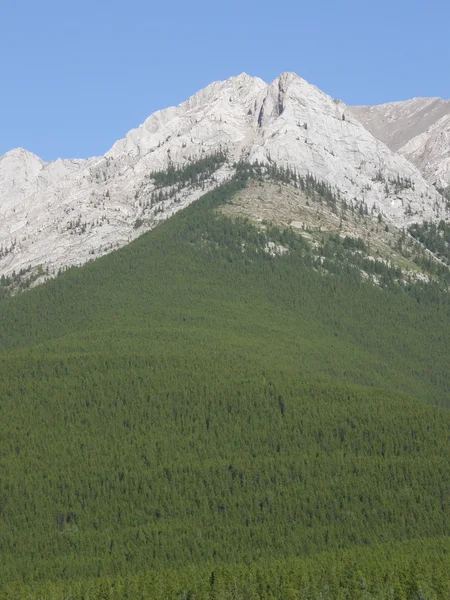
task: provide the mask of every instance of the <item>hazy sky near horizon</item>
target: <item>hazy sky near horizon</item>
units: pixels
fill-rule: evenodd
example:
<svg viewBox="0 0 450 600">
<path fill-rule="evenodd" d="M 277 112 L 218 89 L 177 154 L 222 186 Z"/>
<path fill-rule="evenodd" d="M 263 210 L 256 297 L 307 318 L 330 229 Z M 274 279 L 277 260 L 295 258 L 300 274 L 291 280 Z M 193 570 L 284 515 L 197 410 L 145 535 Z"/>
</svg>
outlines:
<svg viewBox="0 0 450 600">
<path fill-rule="evenodd" d="M 450 97 L 450 43 L 448 37 L 450 22 L 450 0 L 316 0 L 312 2 L 289 0 L 282 2 L 231 0 L 221 3 L 203 0 L 159 2 L 144 0 L 78 0 L 73 2 L 57 0 L 0 0 L 0 154 L 20 145 L 47 160 L 63 157 L 85 157 L 104 153 L 114 142 L 156 110 L 178 103 L 209 83 L 244 71 L 270 81 L 283 71 L 294 71 L 332 96 L 351 104 L 373 104 L 419 96 Z"/>
</svg>

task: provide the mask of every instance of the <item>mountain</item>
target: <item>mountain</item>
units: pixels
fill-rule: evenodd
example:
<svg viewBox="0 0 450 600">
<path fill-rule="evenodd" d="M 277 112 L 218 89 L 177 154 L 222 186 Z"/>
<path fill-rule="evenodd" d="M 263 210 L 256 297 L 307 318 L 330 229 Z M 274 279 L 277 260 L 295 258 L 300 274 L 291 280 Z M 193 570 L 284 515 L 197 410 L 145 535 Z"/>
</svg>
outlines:
<svg viewBox="0 0 450 600">
<path fill-rule="evenodd" d="M 378 216 L 340 208 L 331 188 L 309 177 L 301 178 L 286 169 L 238 164 L 234 177 L 126 246 L 81 267 L 72 268 L 43 285 L 0 301 L 0 599 L 24 600 L 223 599 L 231 598 L 336 600 L 447 599 L 450 593 L 449 404 L 450 305 L 448 290 L 403 276 L 389 260 L 377 260 L 376 228 L 388 235 Z M 179 184 L 188 174 L 208 172 L 221 156 L 177 171 L 167 170 L 155 182 Z M 345 235 L 344 227 L 366 232 L 367 241 Z M 405 266 L 412 251 L 404 234 Z M 293 209 L 300 227 L 287 226 Z"/>
<path fill-rule="evenodd" d="M 450 428 L 450 231 L 448 203 L 412 163 L 372 135 L 350 109 L 290 72 L 269 84 L 244 74 L 209 86 L 179 106 L 158 111 L 99 158 L 46 162 L 19 148 L 0 158 L 0 533 L 0 600 L 159 600 L 295 599 L 326 600 L 448 600 L 450 594 L 449 432 Z M 43 284 L 15 294 L 38 280 Z"/>
<path fill-rule="evenodd" d="M 87 160 L 65 160 L 59 159 L 53 162 L 45 162 L 35 155 L 21 148 L 17 148 L 0 157 L 0 201 L 2 208 L 13 208 L 28 195 L 41 191 L 70 174 L 86 165 Z"/>
<path fill-rule="evenodd" d="M 359 106 L 351 107 L 351 111 L 370 132 L 396 152 L 402 155 L 418 167 L 428 182 L 441 189 L 450 189 L 450 100 L 443 100 L 439 98 L 415 98 L 411 100 L 389 103 L 376 106 Z"/>
<path fill-rule="evenodd" d="M 158 111 L 116 143 L 104 156 L 83 161 L 61 161 L 46 163 L 24 150 L 11 151 L 0 160 L 0 274 L 10 275 L 14 272 L 39 267 L 51 275 L 68 266 L 82 263 L 124 245 L 148 229 L 232 177 L 237 161 L 258 162 L 292 169 L 304 176 L 309 175 L 326 184 L 347 203 L 363 203 L 400 228 L 413 222 L 434 221 L 448 217 L 449 210 L 444 200 L 413 165 L 370 134 L 347 106 L 334 100 L 293 73 L 283 73 L 270 84 L 244 74 L 211 84 L 178 106 Z M 184 181 L 175 188 L 158 184 L 154 176 L 168 169 L 180 169 L 199 160 L 223 155 L 199 186 L 193 179 Z"/>
</svg>

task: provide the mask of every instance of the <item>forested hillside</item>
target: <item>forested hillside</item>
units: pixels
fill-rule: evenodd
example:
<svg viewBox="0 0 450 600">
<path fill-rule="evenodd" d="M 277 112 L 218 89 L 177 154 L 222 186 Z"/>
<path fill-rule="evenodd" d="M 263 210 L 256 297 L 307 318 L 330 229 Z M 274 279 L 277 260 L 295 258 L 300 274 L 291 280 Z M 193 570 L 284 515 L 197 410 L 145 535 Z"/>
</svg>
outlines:
<svg viewBox="0 0 450 600">
<path fill-rule="evenodd" d="M 122 249 L 81 268 L 69 270 L 48 283 L 0 303 L 0 599 L 70 599 L 138 598 L 217 599 L 334 598 L 444 599 L 450 596 L 450 442 L 450 305 L 444 283 L 407 281 L 394 266 L 381 267 L 364 257 L 364 243 L 326 235 L 319 248 L 304 236 L 268 224 L 260 228 L 241 218 L 232 219 L 216 210 L 246 185 L 249 168 L 241 168 L 237 177 Z"/>
</svg>

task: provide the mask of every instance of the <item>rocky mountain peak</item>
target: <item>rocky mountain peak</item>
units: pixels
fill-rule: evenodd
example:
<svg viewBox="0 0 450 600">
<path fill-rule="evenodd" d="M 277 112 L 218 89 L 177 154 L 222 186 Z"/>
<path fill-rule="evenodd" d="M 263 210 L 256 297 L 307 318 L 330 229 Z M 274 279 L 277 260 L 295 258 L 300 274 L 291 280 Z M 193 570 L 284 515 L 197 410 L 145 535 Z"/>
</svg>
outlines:
<svg viewBox="0 0 450 600">
<path fill-rule="evenodd" d="M 423 178 L 417 167 L 391 150 L 364 127 L 354 111 L 329 96 L 294 73 L 286 72 L 267 85 L 262 79 L 242 73 L 226 80 L 213 82 L 179 105 L 157 111 L 115 144 L 104 156 L 85 160 L 62 160 L 46 163 L 25 151 L 13 151 L 0 158 L 0 245 L 10 250 L 0 256 L 0 274 L 42 264 L 54 272 L 67 265 L 82 263 L 122 245 L 198 198 L 203 192 L 213 188 L 233 175 L 235 163 L 244 160 L 292 168 L 303 176 L 311 175 L 330 186 L 337 195 L 349 202 L 359 202 L 373 208 L 399 227 L 411 222 L 442 218 L 447 215 L 444 200 Z M 218 153 L 227 156 L 198 188 L 187 183 L 175 190 L 159 188 L 151 174 L 171 168 L 178 168 Z"/>
<path fill-rule="evenodd" d="M 362 106 L 350 107 L 353 113 L 373 135 L 385 143 L 393 150 L 404 156 L 419 168 L 429 183 L 440 188 L 447 188 L 450 184 L 450 101 L 435 97 L 429 98 L 414 98 L 410 100 L 390 103 L 374 106 Z"/>
</svg>

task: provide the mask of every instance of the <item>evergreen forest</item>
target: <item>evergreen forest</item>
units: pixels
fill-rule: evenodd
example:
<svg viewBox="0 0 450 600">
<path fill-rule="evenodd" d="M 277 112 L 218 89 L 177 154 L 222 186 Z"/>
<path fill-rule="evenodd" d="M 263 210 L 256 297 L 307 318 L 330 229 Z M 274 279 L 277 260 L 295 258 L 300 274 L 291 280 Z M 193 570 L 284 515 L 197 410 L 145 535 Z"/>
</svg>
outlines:
<svg viewBox="0 0 450 600">
<path fill-rule="evenodd" d="M 370 261 L 363 240 L 324 235 L 318 247 L 306 236 L 269 224 L 259 227 L 244 218 L 231 218 L 218 211 L 256 174 L 250 166 L 240 165 L 235 177 L 127 246 L 79 268 L 70 268 L 46 284 L 0 299 L 0 600 L 229 600 L 442 600 L 450 598 L 450 313 L 447 269 L 442 262 L 429 282 L 407 279 L 396 266 Z M 413 230 L 415 239 L 448 257 L 448 226 L 426 224 Z M 197 168 L 186 174 L 176 169 L 151 176 L 162 185 L 203 178 Z M 304 181 L 333 204 L 330 190 Z M 277 256 L 268 250 L 271 243 L 286 250 Z"/>
</svg>

